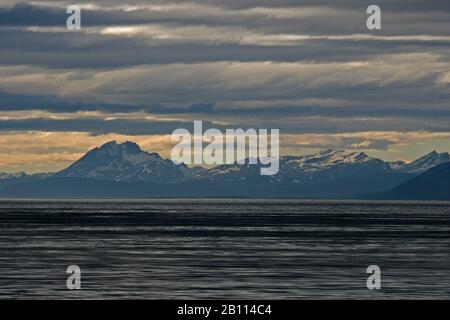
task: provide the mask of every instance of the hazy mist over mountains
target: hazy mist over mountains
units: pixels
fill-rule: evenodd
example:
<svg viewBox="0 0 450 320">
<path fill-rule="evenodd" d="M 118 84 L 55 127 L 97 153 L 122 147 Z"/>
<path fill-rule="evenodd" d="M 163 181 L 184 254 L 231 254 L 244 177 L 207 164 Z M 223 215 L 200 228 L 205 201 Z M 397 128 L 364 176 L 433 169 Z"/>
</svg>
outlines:
<svg viewBox="0 0 450 320">
<path fill-rule="evenodd" d="M 223 165 L 208 169 L 199 167 L 191 168 L 183 164 L 178 165 L 156 153 L 145 152 L 137 144 L 130 142 L 119 144 L 114 140 L 90 151 L 69 167 L 59 172 L 28 175 L 24 173 L 10 174 L 0 174 L 0 197 L 87 197 L 91 198 L 106 197 L 144 198 L 149 197 L 266 197 L 327 198 L 336 199 L 347 198 L 359 198 L 385 192 L 437 166 L 450 163 L 450 155 L 446 153 L 438 153 L 434 151 L 410 163 L 400 162 L 386 162 L 380 159 L 370 157 L 362 152 L 349 152 L 341 150 L 325 150 L 315 154 L 300 156 L 284 156 L 280 158 L 280 170 L 277 175 L 265 177 L 260 176 L 260 165 L 240 164 Z"/>
</svg>

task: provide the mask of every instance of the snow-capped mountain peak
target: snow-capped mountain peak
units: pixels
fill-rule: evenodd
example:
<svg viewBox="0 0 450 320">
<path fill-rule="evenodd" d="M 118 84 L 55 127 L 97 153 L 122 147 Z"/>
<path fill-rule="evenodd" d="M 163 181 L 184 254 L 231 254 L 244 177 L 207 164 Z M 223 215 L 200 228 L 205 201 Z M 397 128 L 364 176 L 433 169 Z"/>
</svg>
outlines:
<svg viewBox="0 0 450 320">
<path fill-rule="evenodd" d="M 424 172 L 431 168 L 446 162 L 450 162 L 450 156 L 447 152 L 441 153 L 436 152 L 438 151 L 433 151 L 428 154 L 408 164 L 406 164 L 398 170 L 402 171 L 417 174 Z"/>
<path fill-rule="evenodd" d="M 348 165 L 368 162 L 376 159 L 371 158 L 363 152 L 349 152 L 342 150 L 325 150 L 314 154 L 292 157 L 284 157 L 286 163 L 290 164 L 294 164 L 301 168 L 313 170 L 323 169 L 328 168 L 333 166 L 344 165 Z"/>
<path fill-rule="evenodd" d="M 184 179 L 187 169 L 185 165 L 176 165 L 172 161 L 161 158 L 157 153 L 149 153 L 144 151 L 136 144 L 132 142 L 127 142 L 119 144 L 115 141 L 111 141 L 98 148 L 94 148 L 83 157 L 68 168 L 58 173 L 57 176 L 66 177 L 75 177 L 92 178 L 105 180 L 124 181 L 148 181 L 162 183 L 167 183 L 178 182 Z"/>
</svg>

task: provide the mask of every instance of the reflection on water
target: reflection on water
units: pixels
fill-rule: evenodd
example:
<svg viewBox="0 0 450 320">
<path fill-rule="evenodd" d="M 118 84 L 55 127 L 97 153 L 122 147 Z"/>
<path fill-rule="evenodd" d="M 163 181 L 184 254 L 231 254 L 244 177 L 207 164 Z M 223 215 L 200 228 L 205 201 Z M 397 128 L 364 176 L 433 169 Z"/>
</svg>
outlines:
<svg viewBox="0 0 450 320">
<path fill-rule="evenodd" d="M 205 298 L 256 299 L 355 298 L 431 298 L 448 299 L 450 290 L 449 252 L 450 246 L 450 203 L 400 203 L 275 201 L 223 200 L 160 200 L 143 202 L 70 202 L 6 201 L 0 202 L 0 298 L 140 298 L 144 299 Z M 382 291 L 369 291 L 366 287 L 366 267 L 374 263 L 382 268 Z M 68 291 L 66 287 L 66 267 L 75 264 L 82 268 L 82 291 Z"/>
</svg>

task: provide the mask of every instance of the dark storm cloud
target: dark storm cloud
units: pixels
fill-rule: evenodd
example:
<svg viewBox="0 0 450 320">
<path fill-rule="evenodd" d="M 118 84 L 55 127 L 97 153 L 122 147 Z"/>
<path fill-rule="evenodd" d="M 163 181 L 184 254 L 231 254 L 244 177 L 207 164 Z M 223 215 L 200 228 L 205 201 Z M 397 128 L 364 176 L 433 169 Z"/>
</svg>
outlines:
<svg viewBox="0 0 450 320">
<path fill-rule="evenodd" d="M 270 119 L 276 116 L 288 118 L 293 115 L 300 117 L 333 117 L 337 118 L 374 117 L 380 118 L 387 115 L 392 118 L 424 118 L 435 119 L 450 118 L 450 111 L 446 106 L 430 108 L 412 109 L 409 104 L 390 106 L 388 102 L 381 106 L 376 104 L 371 106 L 364 105 L 350 106 L 345 105 L 330 107 L 315 105 L 303 106 L 283 104 L 279 104 L 262 108 L 236 108 L 218 109 L 215 103 L 200 103 L 188 105 L 183 104 L 169 106 L 156 104 L 152 105 L 106 104 L 92 104 L 53 97 L 30 95 L 13 95 L 0 92 L 0 111 L 21 111 L 44 110 L 56 113 L 66 113 L 82 111 L 96 111 L 116 113 L 139 112 L 146 112 L 156 115 L 168 115 L 185 116 L 191 119 L 198 119 L 230 116 L 230 112 L 242 119 L 256 117 L 262 119 Z M 430 98 L 421 98 L 419 94 L 413 99 L 423 103 L 429 102 Z M 439 102 L 449 96 L 435 97 L 432 101 Z M 37 127 L 33 126 L 28 129 Z"/>
<path fill-rule="evenodd" d="M 374 4 L 374 0 L 341 0 L 337 1 L 327 0 L 279 0 L 275 1 L 271 0 L 198 0 L 197 2 L 205 4 L 210 4 L 237 9 L 261 6 L 262 7 L 284 7 L 321 6 L 326 7 L 330 6 L 349 9 L 359 6 L 367 7 L 369 5 Z M 416 0 L 379 0 L 375 2 L 379 5 L 388 7 L 392 10 L 401 11 L 424 12 L 422 11 L 441 11 L 450 10 L 450 3 L 445 0 L 432 0 L 428 1 Z M 168 2 L 179 3 L 186 3 L 192 0 L 171 0 Z M 120 3 L 120 1 L 114 0 L 107 0 L 108 3 Z M 130 1 L 130 3 L 140 4 L 143 1 Z M 168 3 L 164 0 L 159 0 L 158 3 Z"/>
<path fill-rule="evenodd" d="M 438 112 L 435 118 L 428 114 L 422 118 L 419 125 L 413 118 L 402 117 L 386 119 L 382 118 L 374 118 L 351 116 L 353 117 L 337 117 L 327 116 L 323 118 L 301 116 L 301 114 L 295 116 L 281 113 L 276 120 L 273 116 L 262 115 L 257 121 L 246 113 L 230 124 L 218 124 L 207 120 L 209 115 L 203 117 L 203 129 L 216 128 L 224 131 L 230 128 L 240 128 L 244 129 L 253 128 L 257 129 L 278 128 L 281 122 L 283 123 L 282 134 L 331 134 L 364 132 L 376 127 L 376 131 L 397 132 L 419 131 L 430 132 L 449 132 L 450 122 L 450 117 L 440 117 Z M 138 135 L 171 134 L 175 129 L 184 128 L 193 132 L 193 121 L 187 117 L 185 121 L 168 121 L 164 122 L 156 121 L 134 120 L 119 119 L 115 120 L 89 119 L 56 120 L 44 119 L 16 120 L 0 120 L 0 132 L 40 131 L 61 132 L 89 132 L 96 135 L 112 133 L 132 135 Z"/>
<path fill-rule="evenodd" d="M 182 122 L 169 122 L 117 120 L 106 121 L 93 119 L 73 120 L 60 120 L 38 119 L 30 120 L 16 120 L 0 121 L 0 131 L 42 131 L 43 128 L 48 131 L 57 132 L 91 132 L 92 134 L 113 133 L 136 135 L 143 134 L 165 134 L 170 133 L 177 128 L 192 126 L 192 123 Z"/>
<path fill-rule="evenodd" d="M 98 5 L 83 10 L 83 25 L 86 27 L 135 25 L 160 23 L 175 26 L 205 26 L 214 27 L 223 26 L 234 27 L 238 26 L 264 33 L 277 33 L 298 32 L 312 34 L 336 34 L 363 33 L 367 32 L 365 25 L 365 9 L 373 2 L 352 0 L 334 4 L 328 1 L 296 1 L 292 2 L 276 1 L 240 1 L 236 2 L 222 1 L 205 2 L 201 1 L 158 1 L 146 2 L 138 1 L 135 5 L 141 5 L 142 9 L 126 10 L 126 6 L 134 3 L 129 1 L 125 2 L 103 1 L 97 3 L 92 1 L 85 2 Z M 450 11 L 448 1 L 434 1 L 419 2 L 403 1 L 378 1 L 377 4 L 383 7 L 384 34 L 419 34 L 425 31 L 443 34 L 450 34 L 449 25 L 449 19 Z M 64 5 L 56 6 L 42 6 L 26 4 L 18 4 L 12 7 L 0 8 L 0 26 L 42 26 L 63 27 L 67 16 Z M 149 5 L 157 3 L 170 7 L 166 10 L 152 9 Z M 180 8 L 170 6 L 177 3 L 185 5 Z"/>
<path fill-rule="evenodd" d="M 374 3 L 374 1 L 368 0 L 341 0 L 337 1 L 325 0 L 279 0 L 275 1 L 271 0 L 155 0 L 151 1 L 135 0 L 102 0 L 98 1 L 88 0 L 77 0 L 76 2 L 80 4 L 97 4 L 99 7 L 104 6 L 119 6 L 123 5 L 134 6 L 149 4 L 161 5 L 172 4 L 188 4 L 195 3 L 205 5 L 211 5 L 224 8 L 239 9 L 258 7 L 269 7 L 273 8 L 282 7 L 303 7 L 308 6 L 331 7 L 336 7 L 345 9 L 349 9 L 360 6 L 365 7 Z M 450 11 L 450 3 L 446 0 L 431 0 L 427 1 L 419 0 L 377 0 L 376 4 L 387 7 L 391 10 L 398 11 L 420 12 Z M 9 0 L 5 2 L 11 6 L 24 2 L 22 1 Z M 74 1 L 55 1 L 55 3 L 61 3 L 72 4 Z M 50 1 L 35 0 L 34 3 L 43 3 L 48 4 Z"/>
<path fill-rule="evenodd" d="M 97 41 L 95 37 L 89 36 L 83 39 L 82 49 L 76 46 L 64 45 L 65 40 L 54 35 L 25 35 L 22 31 L 16 35 L 21 35 L 25 38 L 31 37 L 35 39 L 42 37 L 43 41 L 32 45 L 31 41 L 19 45 L 19 49 L 7 45 L 15 39 L 6 37 L 0 47 L 1 61 L 2 65 L 34 65 L 52 68 L 87 68 L 91 69 L 102 68 L 114 68 L 147 64 L 193 63 L 229 61 L 251 62 L 256 61 L 295 62 L 307 61 L 324 62 L 330 61 L 340 62 L 365 59 L 381 54 L 400 53 L 405 50 L 418 51 L 423 51 L 425 47 L 432 51 L 441 52 L 446 48 L 450 49 L 450 43 L 431 42 L 424 44 L 410 42 L 399 44 L 387 42 L 376 42 L 364 41 L 357 43 L 353 41 L 328 41 L 325 50 L 323 41 L 305 41 L 302 46 L 267 46 L 228 44 L 221 44 L 215 45 L 200 43 L 183 43 L 162 45 L 155 47 L 147 47 L 139 45 L 138 41 L 132 39 L 119 41 L 113 38 L 109 39 L 103 38 Z M 56 49 L 51 51 L 45 51 L 49 47 Z"/>
<path fill-rule="evenodd" d="M 94 28 L 92 32 L 66 32 L 65 27 L 65 6 L 53 7 L 22 4 L 11 7 L 0 8 L 0 59 L 2 65 L 36 65 L 54 68 L 109 68 L 145 64 L 190 63 L 221 61 L 266 61 L 285 62 L 308 61 L 353 61 L 388 53 L 417 52 L 432 52 L 448 59 L 450 47 L 450 11 L 444 10 L 449 5 L 439 1 L 430 1 L 425 4 L 417 2 L 404 7 L 405 1 L 390 1 L 383 4 L 383 29 L 375 35 L 388 36 L 412 36 L 399 40 L 384 38 L 373 39 L 351 38 L 290 39 L 287 44 L 276 36 L 303 34 L 327 37 L 335 35 L 370 34 L 365 26 L 365 9 L 367 4 L 363 1 L 340 1 L 338 6 L 326 1 L 257 1 L 220 1 L 206 2 L 164 1 L 150 2 L 165 5 L 173 3 L 185 4 L 187 8 L 158 11 L 138 10 L 126 11 L 123 1 L 85 1 L 99 6 L 83 11 L 83 26 L 86 31 Z M 175 32 L 175 38 L 168 38 L 146 35 L 138 31 L 131 36 L 120 36 L 102 33 L 97 28 L 141 25 L 160 24 L 164 29 L 159 34 Z M 276 12 L 251 11 L 242 15 L 242 10 L 258 9 L 262 7 L 285 10 L 278 17 Z M 429 34 L 449 37 L 424 40 L 413 36 Z M 205 9 L 201 11 L 201 4 L 217 5 L 217 10 Z M 291 11 L 286 6 L 297 8 L 299 16 L 290 17 Z M 191 27 L 203 27 L 204 36 L 198 29 L 179 34 Z M 144 1 L 127 1 L 127 4 L 149 4 Z M 315 8 L 312 12 L 300 10 L 306 6 Z M 32 31 L 23 27 L 44 27 L 45 28 Z M 249 37 L 251 44 L 241 40 Z M 123 6 L 111 9 L 108 5 Z M 60 28 L 53 31 L 45 27 Z M 263 41 L 275 42 L 269 45 Z M 193 2 L 195 7 L 189 9 Z"/>
</svg>

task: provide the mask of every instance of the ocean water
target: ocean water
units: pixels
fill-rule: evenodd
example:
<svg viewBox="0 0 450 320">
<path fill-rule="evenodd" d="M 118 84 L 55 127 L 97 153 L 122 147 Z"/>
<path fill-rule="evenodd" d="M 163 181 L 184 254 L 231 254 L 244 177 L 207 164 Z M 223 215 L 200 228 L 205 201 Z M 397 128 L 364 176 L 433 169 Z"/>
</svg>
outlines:
<svg viewBox="0 0 450 320">
<path fill-rule="evenodd" d="M 450 299 L 450 203 L 389 203 L 312 201 L 204 200 L 100 201 L 30 201 L 0 201 L 0 298 L 6 299 L 220 299 Z M 66 282 L 68 265 L 78 265 L 81 269 L 82 290 L 67 291 Z M 368 290 L 366 268 L 370 265 L 378 265 L 381 269 L 382 290 Z"/>
</svg>

